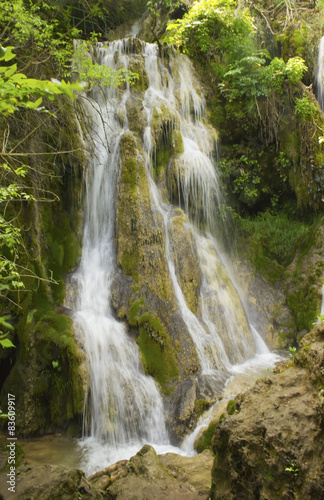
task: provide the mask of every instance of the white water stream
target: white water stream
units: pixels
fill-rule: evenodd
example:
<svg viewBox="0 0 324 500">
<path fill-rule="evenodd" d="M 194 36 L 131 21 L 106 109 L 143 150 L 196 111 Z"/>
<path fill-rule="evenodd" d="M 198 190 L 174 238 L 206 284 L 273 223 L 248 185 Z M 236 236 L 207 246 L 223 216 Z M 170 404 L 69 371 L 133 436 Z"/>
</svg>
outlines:
<svg viewBox="0 0 324 500">
<path fill-rule="evenodd" d="M 203 374 L 218 383 L 220 372 L 232 377 L 240 372 L 256 374 L 261 368 L 274 365 L 278 358 L 271 354 L 256 330 L 250 326 L 238 292 L 222 257 L 217 242 L 210 233 L 215 227 L 216 208 L 221 201 L 219 178 L 214 161 L 216 141 L 216 132 L 204 123 L 205 109 L 204 100 L 198 93 L 190 62 L 184 55 L 172 54 L 167 64 L 159 55 L 157 45 L 143 43 L 142 48 L 149 85 L 144 95 L 143 104 L 147 119 L 143 142 L 144 159 L 149 177 L 151 202 L 163 218 L 166 238 L 166 257 L 179 311 L 195 345 Z M 111 306 L 111 284 L 117 268 L 114 246 L 115 216 L 115 204 L 118 193 L 119 165 L 119 146 L 122 135 L 128 130 L 127 103 L 132 98 L 128 84 L 124 91 L 110 88 L 94 88 L 91 97 L 84 96 L 84 108 L 90 124 L 91 135 L 87 137 L 89 156 L 86 178 L 86 204 L 82 259 L 80 266 L 73 279 L 78 291 L 74 324 L 88 357 L 90 383 L 84 416 L 83 467 L 88 474 L 122 458 L 128 458 L 146 442 L 156 445 L 159 453 L 172 450 L 165 427 L 163 403 L 154 380 L 141 372 L 137 345 L 127 334 L 124 326 L 113 317 Z M 165 203 L 153 179 L 155 145 L 152 121 L 158 111 L 162 113 L 169 112 L 183 139 L 184 152 L 176 158 L 174 167 L 178 177 L 179 197 L 191 219 L 187 224 L 194 238 L 202 275 L 201 300 L 201 314 L 197 317 L 188 307 L 177 275 L 172 252 L 169 229 L 172 213 L 171 205 Z M 97 48 L 98 61 L 113 69 L 128 68 L 130 55 L 129 40 L 121 40 Z M 192 225 L 198 221 L 198 215 L 209 232 L 203 235 Z M 187 445 L 185 453 L 192 452 L 192 446 Z"/>
<path fill-rule="evenodd" d="M 321 107 L 322 111 L 324 111 L 324 36 L 323 36 L 320 41 L 319 47 L 318 58 L 318 64 L 316 81 L 317 93 L 317 99 Z"/>
<path fill-rule="evenodd" d="M 92 149 L 86 177 L 87 200 L 81 265 L 74 277 L 78 292 L 77 309 L 74 318 L 75 329 L 79 334 L 88 357 L 90 384 L 85 408 L 84 435 L 89 438 L 84 442 L 86 460 L 84 466 L 88 472 L 124 457 L 125 450 L 138 450 L 140 446 L 146 442 L 161 444 L 168 444 L 168 438 L 164 422 L 164 413 L 162 400 L 153 378 L 144 375 L 140 369 L 138 347 L 127 334 L 123 325 L 112 317 L 110 290 L 112 281 L 116 268 L 116 261 L 113 240 L 115 217 L 115 202 L 119 164 L 119 143 L 127 124 L 123 128 L 116 118 L 116 109 L 124 108 L 129 95 L 129 88 L 122 94 L 115 89 L 108 88 L 102 89 L 98 88 L 93 91 L 92 98 L 86 99 L 84 104 L 86 113 L 91 122 L 92 140 L 91 145 Z M 123 42 L 117 42 L 109 49 L 102 49 L 99 55 L 101 63 L 112 67 L 115 50 L 127 68 L 127 58 L 123 53 Z M 91 452 L 95 450 L 99 452 L 95 458 Z M 100 458 L 99 444 L 103 445 Z"/>
</svg>

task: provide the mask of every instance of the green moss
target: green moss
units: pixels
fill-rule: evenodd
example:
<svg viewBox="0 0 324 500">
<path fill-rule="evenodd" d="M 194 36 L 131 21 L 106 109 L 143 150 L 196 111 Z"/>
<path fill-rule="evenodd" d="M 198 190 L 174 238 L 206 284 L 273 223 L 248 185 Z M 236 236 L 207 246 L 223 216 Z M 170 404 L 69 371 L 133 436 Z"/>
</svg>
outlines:
<svg viewBox="0 0 324 500">
<path fill-rule="evenodd" d="M 238 412 L 239 410 L 239 405 L 233 400 L 229 400 L 226 408 L 227 412 L 229 415 L 233 415 L 233 414 Z"/>
<path fill-rule="evenodd" d="M 121 142 L 122 154 L 123 157 L 120 184 L 118 217 L 118 231 L 119 235 L 118 242 L 117 262 L 122 268 L 125 274 L 132 276 L 137 283 L 139 277 L 137 269 L 137 265 L 139 261 L 139 251 L 137 243 L 134 237 L 136 232 L 137 213 L 136 209 L 137 195 L 137 156 L 134 139 L 131 134 L 125 134 L 122 138 Z"/>
<path fill-rule="evenodd" d="M 171 152 L 170 148 L 166 147 L 160 147 L 157 149 L 156 156 L 155 168 L 154 171 L 155 177 L 159 177 L 162 171 L 165 171 L 170 160 L 172 155 Z"/>
<path fill-rule="evenodd" d="M 305 330 L 310 331 L 317 316 L 320 308 L 321 299 L 319 295 L 317 287 L 312 287 L 308 284 L 301 286 L 295 291 L 287 294 L 287 303 L 293 314 L 298 330 L 301 331 Z"/>
<path fill-rule="evenodd" d="M 195 444 L 195 449 L 198 453 L 202 453 L 204 450 L 209 449 L 207 450 L 212 450 L 212 440 L 215 433 L 216 425 L 217 427 L 218 422 L 212 422 L 204 432 L 202 436 Z"/>
<path fill-rule="evenodd" d="M 141 310 L 143 308 L 144 302 L 144 297 L 133 302 L 129 309 L 129 324 L 133 326 L 138 324 L 138 314 Z"/>
<path fill-rule="evenodd" d="M 71 226 L 69 215 L 54 207 L 44 207 L 42 211 L 41 224 L 41 229 L 44 236 L 43 246 L 41 252 L 42 262 L 47 264 L 46 267 L 49 270 L 47 278 L 53 278 L 57 283 L 50 284 L 50 289 L 54 298 L 58 303 L 62 303 L 64 298 L 64 283 L 62 278 L 76 265 L 77 261 L 81 254 L 81 244 L 75 232 Z M 42 276 L 43 272 L 39 275 Z"/>
<path fill-rule="evenodd" d="M 144 61 L 142 60 L 133 60 L 129 69 L 130 70 L 138 75 L 138 78 L 134 80 L 134 82 L 130 87 L 132 92 L 139 93 L 143 93 L 149 86 L 149 79 L 146 71 L 144 67 Z"/>
<path fill-rule="evenodd" d="M 240 227 L 249 234 L 258 247 L 258 251 L 255 256 L 256 263 L 259 267 L 262 266 L 262 262 L 258 262 L 258 257 L 260 260 L 269 259 L 276 260 L 279 265 L 286 266 L 292 261 L 296 251 L 296 246 L 299 240 L 306 232 L 308 228 L 306 224 L 298 220 L 291 219 L 286 213 L 282 212 L 272 213 L 267 212 L 259 214 L 256 218 L 241 219 L 240 223 Z M 261 246 L 261 253 L 259 251 Z"/>
<path fill-rule="evenodd" d="M 300 29 L 294 29 L 291 27 L 285 30 L 283 34 L 275 35 L 275 42 L 277 43 L 279 42 L 281 46 L 281 55 L 285 60 L 291 57 L 299 56 L 303 58 L 305 54 L 305 30 L 304 26 Z"/>
<path fill-rule="evenodd" d="M 197 418 L 198 419 L 204 411 L 206 411 L 210 406 L 210 405 L 206 400 L 202 399 L 196 399 L 194 407 L 196 412 Z"/>
<path fill-rule="evenodd" d="M 181 132 L 177 129 L 173 129 L 172 132 L 172 140 L 171 138 L 172 144 L 172 151 L 174 155 L 180 155 L 184 152 L 184 148 L 182 136 Z"/>
<path fill-rule="evenodd" d="M 136 187 L 136 159 L 132 158 L 130 158 L 126 160 L 124 164 L 123 175 L 122 181 L 128 184 L 130 189 L 130 193 L 134 194 Z"/>
<path fill-rule="evenodd" d="M 134 247 L 129 250 L 124 249 L 126 250 L 123 252 L 122 258 L 120 264 L 122 268 L 126 275 L 128 275 L 132 276 L 135 281 L 138 282 L 139 280 L 139 275 L 137 270 L 136 269 L 139 257 L 138 250 Z"/>
<path fill-rule="evenodd" d="M 172 381 L 178 378 L 179 372 L 174 353 L 169 337 L 164 326 L 156 314 L 151 312 L 145 312 L 139 316 L 139 313 L 142 309 L 144 305 L 144 299 L 142 298 L 135 301 L 130 305 L 129 314 L 129 323 L 133 326 L 139 326 L 139 336 L 137 341 L 140 348 L 144 367 L 147 374 L 152 375 L 161 386 L 163 392 L 170 393 L 170 385 Z"/>
<path fill-rule="evenodd" d="M 140 328 L 140 334 L 138 340 L 138 344 L 140 348 L 144 366 L 146 373 L 153 376 L 155 380 L 159 383 L 163 392 L 169 395 L 170 391 L 170 384 L 173 380 L 178 379 L 179 371 L 169 344 L 165 338 L 157 342 L 157 338 L 152 338 L 152 329 L 145 325 Z M 157 337 L 161 339 L 160 332 Z"/>
<path fill-rule="evenodd" d="M 71 319 L 63 314 L 58 314 L 53 310 L 39 320 L 35 327 L 35 332 L 37 344 L 43 345 L 43 366 L 40 379 L 41 383 L 37 389 L 43 392 L 49 402 L 51 414 L 51 421 L 60 425 L 83 412 L 84 399 L 85 395 L 82 382 L 79 371 L 80 356 L 75 342 Z"/>
<path fill-rule="evenodd" d="M 324 262 L 318 258 L 308 258 L 309 255 L 317 255 L 314 251 L 321 243 L 319 231 L 323 223 L 323 219 L 319 219 L 316 223 L 311 226 L 299 241 L 298 250 L 298 259 L 292 273 L 285 278 L 288 283 L 287 290 L 287 303 L 293 315 L 297 327 L 299 331 L 305 330 L 310 331 L 320 311 L 321 301 L 320 289 L 324 270 Z"/>
</svg>

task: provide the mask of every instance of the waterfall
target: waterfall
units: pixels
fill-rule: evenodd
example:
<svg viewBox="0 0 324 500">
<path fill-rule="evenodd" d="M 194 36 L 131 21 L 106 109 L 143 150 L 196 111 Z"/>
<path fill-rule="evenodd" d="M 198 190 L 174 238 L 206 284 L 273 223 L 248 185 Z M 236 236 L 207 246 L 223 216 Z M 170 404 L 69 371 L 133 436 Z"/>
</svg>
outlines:
<svg viewBox="0 0 324 500">
<path fill-rule="evenodd" d="M 142 373 L 138 344 L 129 336 L 125 326 L 114 317 L 112 306 L 112 284 L 117 272 L 116 253 L 116 202 L 118 198 L 120 171 L 120 145 L 124 134 L 133 134 L 137 148 L 137 155 L 143 159 L 147 173 L 150 205 L 162 220 L 165 237 L 165 257 L 176 301 L 175 305 L 191 337 L 196 350 L 202 375 L 208 379 L 215 392 L 220 393 L 225 381 L 235 370 L 235 366 L 268 349 L 256 331 L 250 327 L 247 314 L 216 236 L 217 224 L 217 211 L 222 203 L 219 175 L 215 165 L 217 134 L 206 122 L 204 98 L 196 91 L 198 87 L 189 58 L 171 51 L 166 58 L 160 56 L 158 46 L 133 39 L 124 39 L 95 47 L 98 62 L 116 70 L 130 67 L 130 58 L 143 58 L 148 82 L 140 105 L 145 117 L 142 134 L 135 134 L 130 128 L 129 107 L 134 96 L 128 83 L 123 90 L 107 87 L 96 87 L 82 98 L 88 129 L 86 140 L 88 152 L 88 163 L 86 173 L 86 201 L 82 260 L 72 278 L 77 292 L 74 319 L 74 326 L 87 355 L 89 370 L 89 384 L 84 415 L 85 448 L 95 450 L 97 463 L 88 465 L 88 472 L 129 455 L 146 442 L 168 447 L 169 442 L 164 419 L 164 407 L 158 388 L 153 378 Z M 177 195 L 170 193 L 169 198 L 189 215 L 185 226 L 191 235 L 201 275 L 200 308 L 195 314 L 187 304 L 175 260 L 176 249 L 173 244 L 171 227 L 175 209 L 154 181 L 155 160 L 158 143 L 156 132 L 158 120 L 168 115 L 168 133 L 177 132 L 181 146 L 167 166 L 168 175 L 173 178 L 177 186 Z M 106 463 L 101 463 L 99 447 Z"/>
<path fill-rule="evenodd" d="M 147 43 L 144 48 L 145 67 L 148 75 L 150 84 L 144 96 L 144 104 L 147 115 L 147 123 L 145 131 L 144 150 L 148 171 L 152 173 L 152 116 L 158 102 L 161 109 L 172 109 L 174 120 L 178 125 L 183 143 L 183 153 L 174 160 L 179 189 L 183 198 L 185 212 L 192 214 L 191 220 L 197 223 L 198 214 L 210 230 L 215 228 L 216 210 L 221 201 L 221 194 L 219 176 L 213 161 L 217 137 L 215 132 L 211 127 L 204 124 L 205 112 L 205 102 L 195 89 L 197 85 L 189 59 L 182 55 L 174 54 L 170 57 L 169 70 L 158 56 L 158 46 Z M 232 363 L 242 362 L 255 353 L 252 335 L 238 295 L 218 254 L 216 242 L 210 234 L 202 235 L 189 223 L 197 247 L 203 279 L 203 284 L 201 292 L 202 316 L 200 320 L 188 307 L 177 277 L 171 253 L 168 233 L 170 206 L 163 203 L 155 184 L 151 178 L 150 188 L 155 207 L 163 215 L 166 238 L 166 251 L 169 269 L 178 304 L 179 309 L 195 344 L 201 367 L 203 372 L 212 372 L 216 369 L 229 369 Z"/>
<path fill-rule="evenodd" d="M 78 292 L 74 326 L 82 342 L 88 358 L 90 383 L 85 408 L 84 435 L 106 443 L 109 447 L 109 452 L 115 457 L 112 451 L 136 442 L 169 443 L 164 421 L 164 413 L 162 400 L 153 378 L 143 374 L 140 368 L 139 354 L 137 345 L 127 334 L 124 326 L 113 317 L 111 307 L 111 284 L 116 268 L 116 259 L 113 238 L 115 223 L 115 200 L 118 178 L 120 140 L 127 126 L 127 120 L 123 127 L 116 117 L 116 109 L 124 109 L 129 93 L 128 86 L 123 94 L 112 88 L 94 89 L 91 97 L 84 96 L 84 109 L 91 126 L 91 138 L 88 138 L 91 150 L 86 175 L 86 203 L 82 259 L 78 270 L 74 275 L 73 280 Z M 127 59 L 122 53 L 123 42 L 117 42 L 108 49 L 102 49 L 99 54 L 102 64 L 112 65 L 115 51 L 119 51 L 120 56 L 126 67 Z"/>
<path fill-rule="evenodd" d="M 318 68 L 316 81 L 317 87 L 317 99 L 323 111 L 324 109 L 324 35 L 320 40 L 318 56 Z"/>
</svg>

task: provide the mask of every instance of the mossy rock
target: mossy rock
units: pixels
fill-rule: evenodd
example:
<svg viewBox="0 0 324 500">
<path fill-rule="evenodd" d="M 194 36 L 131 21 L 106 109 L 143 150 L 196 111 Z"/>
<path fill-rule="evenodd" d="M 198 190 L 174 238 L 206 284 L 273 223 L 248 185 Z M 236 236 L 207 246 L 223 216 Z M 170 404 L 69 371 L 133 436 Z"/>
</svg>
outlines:
<svg viewBox="0 0 324 500">
<path fill-rule="evenodd" d="M 195 402 L 195 409 L 197 417 L 197 421 L 199 419 L 203 412 L 207 410 L 210 406 L 210 403 L 204 399 L 197 399 Z"/>
<path fill-rule="evenodd" d="M 199 453 L 201 453 L 205 450 L 212 450 L 212 441 L 215 431 L 218 422 L 212 422 L 204 432 L 202 436 L 195 444 L 195 450 Z"/>
<path fill-rule="evenodd" d="M 139 327 L 139 334 L 137 341 L 141 352 L 144 368 L 146 373 L 153 376 L 156 381 L 160 384 L 162 390 L 165 394 L 169 394 L 173 383 L 179 378 L 179 369 L 175 355 L 175 351 L 165 326 L 160 319 L 156 312 L 143 312 L 144 304 L 144 297 L 131 303 L 129 310 L 129 321 L 130 325 Z"/>
<path fill-rule="evenodd" d="M 324 268 L 323 253 L 324 231 L 324 222 L 322 218 L 310 227 L 300 241 L 296 258 L 292 264 L 288 268 L 285 278 L 285 282 L 287 297 L 287 302 L 293 314 L 299 332 L 305 333 L 311 330 L 316 319 L 320 312 L 322 299 L 321 288 L 322 290 Z"/>
<path fill-rule="evenodd" d="M 117 255 L 117 262 L 126 274 L 130 276 L 140 285 L 147 285 L 151 291 L 163 300 L 169 300 L 172 288 L 164 251 L 165 243 L 164 225 L 162 215 L 153 210 L 151 200 L 147 175 L 144 163 L 136 151 L 134 136 L 130 133 L 124 135 L 121 141 L 121 147 L 122 161 L 117 213 L 117 232 L 118 236 Z"/>
<path fill-rule="evenodd" d="M 145 62 L 143 57 L 139 56 L 132 56 L 128 69 L 138 75 L 138 78 L 135 79 L 133 84 L 130 86 L 131 92 L 138 93 L 144 93 L 149 86 L 149 80 L 148 75 L 145 69 Z"/>
<path fill-rule="evenodd" d="M 239 405 L 236 401 L 232 400 L 229 400 L 226 408 L 228 415 L 232 415 L 239 412 Z"/>
<path fill-rule="evenodd" d="M 81 433 L 81 416 L 83 412 L 87 380 L 84 355 L 78 346 L 73 331 L 71 318 L 52 309 L 38 319 L 38 310 L 27 311 L 23 316 L 27 332 L 20 339 L 20 344 L 16 362 L 4 385 L 1 396 L 3 401 L 6 392 L 10 387 L 17 399 L 17 432 L 25 436 L 38 432 L 62 430 L 73 421 L 78 427 L 78 433 Z"/>
<path fill-rule="evenodd" d="M 200 291 L 202 279 L 199 261 L 194 237 L 189 225 L 185 225 L 188 220 L 187 216 L 180 208 L 174 211 L 175 216 L 171 218 L 169 228 L 169 233 L 172 256 L 178 281 L 185 298 L 187 305 L 192 312 L 198 313 L 200 309 Z M 186 250 L 189 248 L 191 249 L 190 253 Z"/>
</svg>

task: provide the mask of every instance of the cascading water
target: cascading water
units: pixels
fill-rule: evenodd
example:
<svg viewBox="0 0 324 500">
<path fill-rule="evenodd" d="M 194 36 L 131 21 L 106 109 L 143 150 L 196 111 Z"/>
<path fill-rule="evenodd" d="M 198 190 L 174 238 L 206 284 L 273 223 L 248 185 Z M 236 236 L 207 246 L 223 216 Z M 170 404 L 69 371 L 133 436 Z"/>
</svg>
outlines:
<svg viewBox="0 0 324 500">
<path fill-rule="evenodd" d="M 324 36 L 323 36 L 320 41 L 319 47 L 318 58 L 318 67 L 316 80 L 317 92 L 317 99 L 320 105 L 322 110 L 324 110 Z"/>
<path fill-rule="evenodd" d="M 86 188 L 87 198 L 82 258 L 79 270 L 74 275 L 74 281 L 78 290 L 77 311 L 74 316 L 75 329 L 79 334 L 87 354 L 89 366 L 89 387 L 85 410 L 84 434 L 100 441 L 106 442 L 109 448 L 109 454 L 106 460 L 113 462 L 118 456 L 118 449 L 135 444 L 138 449 L 140 442 L 169 443 L 165 427 L 163 405 L 157 386 L 152 378 L 144 375 L 140 369 L 139 355 L 137 346 L 128 336 L 123 325 L 113 318 L 111 308 L 111 282 L 116 269 L 116 260 L 113 240 L 115 221 L 115 201 L 119 162 L 119 143 L 127 124 L 123 128 L 116 118 L 115 109 L 124 107 L 129 94 L 128 87 L 123 94 L 112 88 L 101 89 L 97 88 L 93 93 L 92 97 L 85 100 L 84 108 L 92 130 L 91 154 L 86 177 Z M 102 64 L 112 65 L 116 49 L 127 67 L 127 58 L 122 54 L 123 42 L 117 42 L 108 49 L 99 50 L 99 57 Z M 106 140 L 109 136 L 109 149 Z"/>
<path fill-rule="evenodd" d="M 185 56 L 173 53 L 163 60 L 156 45 L 136 41 L 141 48 L 149 83 L 141 103 L 146 116 L 142 145 L 137 152 L 143 156 L 148 174 L 150 197 L 154 210 L 162 216 L 165 234 L 165 252 L 170 276 L 177 302 L 177 307 L 195 345 L 202 373 L 214 381 L 215 390 L 222 387 L 237 363 L 242 363 L 267 347 L 261 344 L 257 332 L 251 331 L 241 300 L 225 267 L 217 242 L 210 233 L 216 229 L 216 208 L 221 202 L 219 178 L 214 162 L 217 133 L 204 123 L 205 106 L 203 98 L 198 95 L 190 62 Z M 119 188 L 120 144 L 122 136 L 130 133 L 127 114 L 132 95 L 128 83 L 123 91 L 111 88 L 94 88 L 91 97 L 84 96 L 84 110 L 90 125 L 87 140 L 90 145 L 86 185 L 87 200 L 81 265 L 73 277 L 78 293 L 74 323 L 87 355 L 89 367 L 89 387 L 84 420 L 86 446 L 91 447 L 91 439 L 96 452 L 95 462 L 84 466 L 89 472 L 129 455 L 145 441 L 156 444 L 169 444 L 165 427 L 163 404 L 154 380 L 141 372 L 137 345 L 127 334 L 125 327 L 114 318 L 111 306 L 111 285 L 117 269 L 115 250 L 116 212 L 115 206 Z M 171 128 L 179 132 L 183 148 L 168 167 L 177 181 L 179 205 L 183 206 L 191 221 L 186 223 L 196 247 L 202 279 L 199 314 L 194 314 L 188 306 L 177 275 L 171 238 L 172 206 L 166 202 L 153 179 L 154 159 L 157 145 L 153 125 L 154 119 L 163 114 L 169 114 Z M 96 48 L 98 62 L 113 69 L 128 68 L 130 55 L 134 49 L 132 39 L 125 39 Z M 104 465 L 98 457 L 98 445 L 100 441 L 106 443 Z M 195 222 L 210 231 L 204 234 L 194 227 Z"/>
<path fill-rule="evenodd" d="M 197 222 L 197 213 L 210 229 L 215 226 L 216 209 L 221 200 L 219 177 L 212 160 L 215 150 L 216 134 L 214 130 L 204 124 L 205 106 L 203 99 L 197 94 L 191 64 L 185 56 L 175 54 L 170 59 L 171 73 L 158 56 L 158 46 L 146 44 L 144 48 L 145 66 L 149 79 L 150 85 L 145 94 L 144 103 L 148 118 L 145 132 L 144 149 L 146 153 L 146 161 L 149 173 L 153 171 L 152 158 L 152 117 L 157 104 L 164 110 L 173 110 L 173 116 L 182 137 L 183 153 L 174 160 L 179 189 L 187 213 L 193 212 L 191 219 Z M 232 363 L 242 362 L 253 355 L 255 351 L 252 336 L 239 297 L 218 256 L 214 240 L 211 235 L 202 236 L 189 224 L 197 247 L 203 279 L 201 294 L 202 312 L 201 319 L 197 318 L 188 307 L 177 278 L 171 253 L 168 233 L 170 206 L 163 203 L 153 180 L 151 186 L 152 198 L 156 207 L 163 214 L 166 236 L 166 251 L 170 274 L 181 313 L 195 344 L 201 367 L 203 372 L 216 370 L 214 368 L 229 369 Z"/>
</svg>

